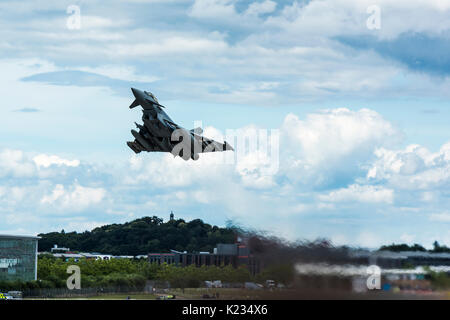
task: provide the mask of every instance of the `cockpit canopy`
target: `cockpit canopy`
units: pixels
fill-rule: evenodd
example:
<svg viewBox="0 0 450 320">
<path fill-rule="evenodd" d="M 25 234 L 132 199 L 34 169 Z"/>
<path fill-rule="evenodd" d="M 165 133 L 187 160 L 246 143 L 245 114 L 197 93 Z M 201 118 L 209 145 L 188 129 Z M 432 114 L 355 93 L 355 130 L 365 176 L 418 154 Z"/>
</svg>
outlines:
<svg viewBox="0 0 450 320">
<path fill-rule="evenodd" d="M 157 98 L 150 92 L 146 91 L 143 92 L 148 95 L 154 99 L 154 101 L 158 103 L 159 105 L 159 102 Z"/>
</svg>

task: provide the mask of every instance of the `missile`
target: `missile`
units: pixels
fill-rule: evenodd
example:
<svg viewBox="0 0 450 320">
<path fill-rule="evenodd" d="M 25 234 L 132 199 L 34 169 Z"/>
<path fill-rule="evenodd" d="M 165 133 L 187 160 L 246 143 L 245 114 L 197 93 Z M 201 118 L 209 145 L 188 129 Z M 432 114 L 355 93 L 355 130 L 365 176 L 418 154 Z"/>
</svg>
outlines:
<svg viewBox="0 0 450 320">
<path fill-rule="evenodd" d="M 132 134 L 141 145 L 148 150 L 153 150 L 153 149 L 148 143 L 137 131 L 133 130 L 131 130 L 131 132 Z"/>
<path fill-rule="evenodd" d="M 128 147 L 132 149 L 136 154 L 141 153 L 139 152 L 144 151 L 144 148 L 142 146 L 135 142 L 132 142 L 128 141 L 127 143 Z"/>
</svg>

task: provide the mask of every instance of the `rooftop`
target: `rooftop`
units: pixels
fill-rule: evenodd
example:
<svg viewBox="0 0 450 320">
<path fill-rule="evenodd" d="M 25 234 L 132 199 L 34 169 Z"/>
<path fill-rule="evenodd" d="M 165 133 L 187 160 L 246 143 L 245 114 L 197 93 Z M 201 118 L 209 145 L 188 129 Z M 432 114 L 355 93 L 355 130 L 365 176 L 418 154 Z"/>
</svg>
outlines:
<svg viewBox="0 0 450 320">
<path fill-rule="evenodd" d="M 436 253 L 432 252 L 410 251 L 393 252 L 391 251 L 377 251 L 373 252 L 369 251 L 356 251 L 352 252 L 352 256 L 357 257 L 374 257 L 378 258 L 397 259 L 419 258 L 442 259 L 450 259 L 450 253 Z"/>
<path fill-rule="evenodd" d="M 28 239 L 37 240 L 42 238 L 37 236 L 21 235 L 16 235 L 0 234 L 0 239 Z"/>
</svg>

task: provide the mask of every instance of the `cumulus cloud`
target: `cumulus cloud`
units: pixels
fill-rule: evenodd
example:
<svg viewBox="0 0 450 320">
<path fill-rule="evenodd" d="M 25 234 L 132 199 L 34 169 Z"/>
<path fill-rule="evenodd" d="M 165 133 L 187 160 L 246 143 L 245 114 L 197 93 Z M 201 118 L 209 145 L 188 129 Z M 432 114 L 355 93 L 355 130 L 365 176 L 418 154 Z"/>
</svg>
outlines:
<svg viewBox="0 0 450 320">
<path fill-rule="evenodd" d="M 319 195 L 319 199 L 323 201 L 334 202 L 349 202 L 382 203 L 392 204 L 394 199 L 394 190 L 385 188 L 380 186 L 369 186 L 371 185 L 363 186 L 354 184 L 349 186 L 349 187 L 336 190 L 324 195 Z"/>
<path fill-rule="evenodd" d="M 104 198 L 106 194 L 106 190 L 102 188 L 95 188 L 85 187 L 78 185 L 74 185 L 68 191 L 63 185 L 57 184 L 51 194 L 44 196 L 41 200 L 41 204 L 48 204 L 58 208 L 72 212 L 81 211 L 92 205 L 100 203 Z"/>
<path fill-rule="evenodd" d="M 51 166 L 51 165 L 55 165 L 59 166 L 64 165 L 70 167 L 78 167 L 80 163 L 80 161 L 76 159 L 74 160 L 69 160 L 61 158 L 55 155 L 51 155 L 41 154 L 34 157 L 33 160 L 38 168 L 42 167 L 47 168 Z"/>
<path fill-rule="evenodd" d="M 237 141 L 235 145 L 236 159 L 235 172 L 239 174 L 242 180 L 244 186 L 262 189 L 273 187 L 277 184 L 274 180 L 280 168 L 280 135 L 279 130 L 268 130 L 251 126 L 234 131 Z"/>
<path fill-rule="evenodd" d="M 51 173 L 51 171 L 44 171 L 53 165 L 60 167 L 76 168 L 80 165 L 80 161 L 76 159 L 72 160 L 68 160 L 55 155 L 40 154 L 35 156 L 29 153 L 19 150 L 4 149 L 0 151 L 0 177 L 4 178 L 9 177 L 17 179 L 32 179 L 39 176 L 43 177 Z M 62 174 L 62 171 L 58 172 Z"/>
<path fill-rule="evenodd" d="M 11 175 L 15 177 L 25 177 L 33 175 L 35 172 L 35 166 L 28 160 L 26 155 L 22 151 L 18 150 L 11 150 L 8 149 L 0 151 L 0 177 Z"/>
<path fill-rule="evenodd" d="M 274 11 L 277 5 L 277 3 L 273 1 L 269 0 L 264 0 L 266 1 L 258 2 L 254 2 L 250 4 L 245 12 L 245 14 L 250 15 L 257 15 L 270 13 Z"/>
<path fill-rule="evenodd" d="M 344 97 L 349 94 L 366 97 L 395 96 L 401 93 L 414 96 L 418 90 L 429 95 L 446 95 L 447 81 L 437 83 L 428 77 L 405 72 L 403 68 L 390 60 L 386 52 L 373 52 L 354 47 L 356 52 L 338 42 L 335 37 L 375 35 L 366 26 L 367 6 L 374 4 L 369 1 L 318 1 L 277 3 L 269 0 L 248 2 L 225 0 L 198 0 L 194 2 L 178 1 L 168 4 L 161 1 L 149 2 L 153 10 L 144 10 L 146 2 L 126 4 L 116 0 L 114 7 L 118 10 L 107 10 L 103 16 L 94 16 L 87 13 L 96 12 L 97 0 L 83 4 L 81 29 L 75 32 L 65 29 L 65 8 L 60 4 L 61 17 L 47 16 L 45 10 L 31 10 L 36 5 L 29 1 L 21 8 L 13 3 L 2 5 L 4 25 L 0 32 L 4 40 L 0 45 L 3 57 L 17 56 L 30 58 L 32 52 L 44 52 L 42 57 L 66 70 L 81 70 L 118 79 L 151 83 L 169 97 L 194 101 L 217 101 L 230 103 L 273 104 L 309 101 L 329 97 Z M 410 3 L 381 1 L 383 27 L 376 32 L 374 40 L 387 38 L 396 40 L 399 35 L 407 32 L 432 34 L 445 43 L 446 39 L 442 36 L 449 28 L 447 7 L 417 0 Z M 25 13 L 31 17 L 18 23 L 17 16 Z M 56 5 L 42 4 L 49 11 L 55 10 Z M 110 81 L 102 85 L 115 86 L 115 82 Z M 64 84 L 67 79 L 61 78 L 58 83 Z M 399 77 L 406 77 L 404 82 L 397 81 Z M 218 90 L 212 88 L 224 88 L 226 94 Z M 414 63 L 415 54 L 408 58 Z M 75 79 L 73 85 L 84 79 Z M 95 80 L 88 85 L 96 86 Z M 104 57 L 100 63 L 97 56 Z M 277 85 L 267 87 L 267 83 Z"/>
<path fill-rule="evenodd" d="M 309 114 L 306 120 L 301 120 L 296 116 L 291 114 L 286 117 L 283 126 L 283 132 L 286 137 L 291 137 L 292 144 L 291 151 L 294 152 L 300 150 L 311 164 L 327 162 L 334 158 L 340 158 L 357 150 L 364 152 L 371 149 L 375 146 L 380 144 L 384 144 L 386 140 L 393 139 L 397 139 L 398 132 L 389 122 L 383 119 L 381 115 L 372 110 L 366 109 L 362 109 L 358 111 L 354 111 L 344 108 L 324 110 L 318 113 Z M 300 148 L 296 148 L 295 142 L 298 142 Z"/>
<path fill-rule="evenodd" d="M 325 184 L 336 183 L 340 173 L 344 173 L 349 177 L 353 178 L 361 171 L 361 167 L 371 159 L 374 148 L 386 145 L 398 143 L 401 137 L 401 133 L 379 114 L 373 110 L 365 109 L 354 111 L 344 108 L 337 109 L 325 110 L 321 112 L 309 114 L 305 120 L 300 120 L 297 116 L 290 114 L 286 117 L 282 126 L 283 156 L 289 159 L 285 167 L 286 173 L 293 181 L 303 181 L 310 183 Z"/>
<path fill-rule="evenodd" d="M 75 210 L 68 218 L 79 218 L 72 228 L 86 228 L 89 221 L 110 222 L 148 214 L 162 214 L 174 208 L 191 217 L 219 223 L 230 217 L 261 228 L 267 226 L 291 236 L 314 236 L 312 229 L 328 233 L 326 227 L 341 221 L 363 228 L 374 212 L 382 208 L 386 219 L 415 214 L 415 220 L 438 229 L 445 217 L 441 207 L 448 206 L 450 143 L 445 144 L 437 153 L 423 146 L 400 147 L 402 135 L 394 125 L 393 112 L 389 114 L 391 123 L 374 110 L 343 108 L 309 112 L 306 116 L 296 114 L 295 107 L 310 107 L 326 100 L 340 102 L 361 98 L 370 103 L 394 97 L 447 97 L 450 78 L 433 79 L 417 57 L 439 62 L 436 66 L 445 71 L 448 64 L 446 59 L 433 59 L 441 50 L 425 50 L 432 39 L 433 48 L 447 49 L 449 4 L 440 0 L 376 1 L 381 9 L 381 30 L 369 30 L 366 26 L 367 8 L 373 1 L 326 0 L 276 2 L 269 0 L 247 1 L 217 0 L 210 1 L 110 0 L 115 4 L 98 12 L 100 0 L 82 2 L 82 29 L 69 31 L 66 27 L 66 3 L 4 0 L 0 4 L 0 70 L 0 86 L 4 104 L 11 107 L 0 110 L 0 124 L 5 148 L 0 150 L 0 211 L 12 228 L 31 221 L 36 228 L 49 229 L 66 224 L 60 213 Z M 224 165 L 218 154 L 202 155 L 196 163 L 158 154 L 140 154 L 123 163 L 129 154 L 117 141 L 124 141 L 129 134 L 129 124 L 137 118 L 122 107 L 129 105 L 129 85 L 151 89 L 163 100 L 206 102 L 209 111 L 212 102 L 239 105 L 238 117 L 266 121 L 257 111 L 288 104 L 292 113 L 266 122 L 280 130 L 278 170 L 273 170 L 274 159 L 259 151 L 246 154 L 234 165 Z M 205 136 L 221 140 L 221 134 L 216 128 L 206 127 Z M 417 68 L 425 73 L 413 73 L 402 64 L 406 59 Z M 372 236 L 362 234 L 353 240 L 374 243 Z M 10 111 L 31 104 L 24 111 L 41 110 L 32 114 Z M 361 38 L 368 39 L 365 47 L 348 41 Z M 244 133 L 260 127 L 240 124 Z M 244 104 L 259 107 L 248 112 L 239 108 Z M 398 53 L 398 48 L 408 44 L 408 55 Z M 362 223 L 358 218 L 359 211 L 367 212 Z M 351 232 L 339 241 L 352 241 Z M 53 212 L 59 213 L 58 219 L 46 217 Z M 414 234 L 405 228 L 400 234 Z M 413 224 L 396 221 L 397 226 Z M 440 119 L 447 115 L 439 110 Z"/>
<path fill-rule="evenodd" d="M 185 161 L 170 154 L 147 154 L 132 155 L 127 163 L 117 163 L 114 168 L 86 163 L 77 159 L 68 159 L 56 154 L 33 154 L 20 151 L 4 150 L 0 152 L 0 166 L 5 169 L 0 180 L 0 212 L 7 216 L 19 211 L 28 213 L 10 220 L 11 227 L 20 221 L 35 219 L 47 231 L 66 225 L 84 229 L 92 221 L 117 222 L 118 216 L 121 222 L 153 212 L 159 215 L 174 210 L 186 218 L 202 218 L 208 221 L 229 218 L 263 229 L 271 228 L 291 237 L 304 237 L 313 238 L 324 232 L 342 242 L 343 229 L 339 229 L 337 235 L 327 231 L 327 225 L 343 227 L 369 221 L 381 210 L 394 219 L 396 215 L 421 214 L 416 218 L 433 223 L 447 221 L 446 213 L 425 214 L 420 211 L 438 212 L 445 198 L 445 170 L 450 159 L 448 143 L 435 153 L 416 145 L 400 149 L 390 148 L 402 137 L 397 129 L 377 112 L 367 109 L 354 110 L 340 108 L 314 112 L 302 117 L 292 114 L 286 116 L 279 129 L 279 170 L 271 171 L 274 159 L 262 150 L 254 150 L 248 145 L 244 147 L 250 151 L 241 157 L 237 156 L 242 145 L 234 144 L 237 162 L 227 163 L 220 159 L 225 153 L 202 154 L 198 161 Z M 371 246 L 383 243 L 382 239 L 370 232 L 365 232 L 363 223 L 358 234 L 345 237 L 345 241 Z M 441 182 L 427 185 L 425 189 L 407 180 L 432 176 L 429 171 L 439 171 Z M 215 128 L 206 126 L 205 135 L 223 142 L 223 134 Z M 247 126 L 238 130 L 244 136 L 261 132 L 257 126 Z M 272 149 L 273 140 L 267 139 L 268 149 Z M 354 217 L 363 213 L 365 218 L 360 221 Z M 68 224 L 69 217 L 74 217 L 76 223 Z M 411 230 L 404 229 L 401 234 L 412 234 Z M 408 188 L 397 182 L 409 183 Z M 417 193 L 410 202 L 411 193 Z M 415 206 L 413 210 L 404 204 Z M 275 214 L 277 221 L 272 221 Z"/>
<path fill-rule="evenodd" d="M 432 153 L 426 148 L 419 145 L 411 145 L 402 150 L 391 150 L 383 148 L 376 149 L 375 154 L 377 159 L 367 173 L 367 178 L 377 181 L 387 181 L 398 188 L 407 189 L 431 189 L 450 185 L 450 143 L 445 143 L 438 152 Z"/>
<path fill-rule="evenodd" d="M 3 206 L 11 206 L 13 207 L 19 204 L 23 201 L 25 196 L 31 191 L 33 191 L 31 189 L 26 187 L 12 186 L 0 186 L 0 202 L 1 202 Z"/>
<path fill-rule="evenodd" d="M 332 109 L 308 115 L 304 121 L 292 114 L 287 116 L 280 129 L 279 140 L 271 141 L 267 140 L 267 149 L 251 148 L 248 140 L 246 144 L 235 143 L 236 162 L 228 163 L 221 160 L 223 153 L 211 154 L 202 154 L 198 162 L 187 162 L 169 155 L 165 155 L 157 159 L 141 155 L 133 156 L 130 160 L 131 172 L 122 179 L 127 185 L 138 187 L 148 183 L 150 190 L 158 192 L 157 189 L 171 190 L 172 196 L 167 195 L 166 202 L 171 196 L 174 202 L 224 204 L 234 212 L 242 211 L 240 217 L 248 214 L 244 208 L 241 199 L 255 199 L 262 207 L 260 213 L 270 211 L 273 206 L 267 206 L 265 202 L 284 203 L 282 211 L 288 216 L 293 216 L 313 210 L 333 210 L 338 203 L 366 203 L 376 205 L 393 205 L 395 190 L 383 186 L 365 185 L 363 181 L 355 183 L 355 179 L 364 179 L 366 167 L 374 160 L 373 152 L 379 145 L 390 145 L 399 140 L 400 133 L 387 121 L 374 111 L 365 109 L 354 111 L 347 109 Z M 257 137 L 260 129 L 253 125 L 236 131 L 239 137 Z M 205 129 L 205 135 L 223 142 L 223 135 L 211 126 Z M 322 201 L 316 206 L 311 204 L 311 197 Z M 288 143 L 274 149 L 274 145 L 286 140 Z M 323 179 L 332 177 L 336 174 L 334 184 Z M 306 191 L 305 197 L 297 198 L 299 191 Z M 277 157 L 272 157 L 269 150 L 277 153 Z M 242 148 L 252 152 L 242 153 Z M 334 187 L 339 185 L 345 185 L 339 188 Z M 239 198 L 236 192 L 229 191 L 239 191 Z M 322 186 L 316 191 L 318 185 Z"/>
<path fill-rule="evenodd" d="M 112 20 L 112 19 L 100 16 L 91 16 L 83 14 L 81 14 L 81 26 L 84 28 L 94 29 L 109 28 L 120 28 L 126 26 L 130 24 L 130 21 L 123 19 L 116 19 Z"/>
<path fill-rule="evenodd" d="M 381 28 L 376 32 L 377 36 L 385 38 L 393 38 L 405 32 L 411 31 L 416 32 L 432 32 L 439 33 L 443 30 L 449 30 L 450 22 L 445 17 L 450 7 L 440 0 L 428 1 L 424 0 L 404 1 L 398 1 L 380 0 L 375 3 L 370 0 L 353 1 L 349 0 L 338 0 L 336 1 L 310 1 L 306 4 L 302 5 L 295 1 L 291 4 L 286 4 L 280 15 L 271 18 L 269 22 L 273 25 L 277 24 L 287 29 L 307 32 L 314 35 L 329 36 L 343 34 L 370 34 L 373 30 L 366 28 L 366 22 L 370 15 L 366 9 L 375 4 L 381 9 Z M 328 23 L 322 23 L 325 19 Z M 437 27 L 436 21 L 440 22 Z M 408 20 L 406 17 L 414 18 Z"/>
<path fill-rule="evenodd" d="M 244 186 L 259 188 L 269 188 L 275 186 L 274 178 L 275 174 L 278 169 L 279 163 L 276 163 L 273 158 L 269 156 L 266 152 L 257 151 L 252 153 L 248 153 L 238 160 L 236 166 L 236 170 L 241 177 Z"/>
<path fill-rule="evenodd" d="M 173 36 L 157 41 L 123 45 L 121 44 L 113 46 L 116 55 L 121 55 L 127 57 L 135 55 L 142 57 L 173 55 L 181 55 L 185 54 L 189 55 L 196 54 L 211 54 L 223 52 L 227 48 L 227 44 L 223 41 L 219 39 L 206 39 L 202 37 L 195 37 L 187 35 L 183 36 Z"/>
<path fill-rule="evenodd" d="M 236 13 L 233 0 L 195 0 L 195 1 L 190 10 L 189 15 L 196 18 L 221 19 L 235 17 Z"/>
<path fill-rule="evenodd" d="M 226 170 L 228 168 L 221 165 L 217 165 L 213 163 L 215 161 L 208 161 L 208 158 L 214 158 L 215 154 L 202 154 L 197 162 L 188 161 L 188 162 L 178 157 L 174 158 L 172 154 L 166 154 L 156 159 L 151 159 L 148 157 L 133 156 L 130 160 L 132 170 L 129 175 L 124 178 L 124 182 L 130 184 L 141 184 L 145 182 L 164 188 L 177 187 L 186 187 L 194 184 L 205 183 L 216 180 L 218 176 L 222 175 L 220 169 Z"/>
</svg>

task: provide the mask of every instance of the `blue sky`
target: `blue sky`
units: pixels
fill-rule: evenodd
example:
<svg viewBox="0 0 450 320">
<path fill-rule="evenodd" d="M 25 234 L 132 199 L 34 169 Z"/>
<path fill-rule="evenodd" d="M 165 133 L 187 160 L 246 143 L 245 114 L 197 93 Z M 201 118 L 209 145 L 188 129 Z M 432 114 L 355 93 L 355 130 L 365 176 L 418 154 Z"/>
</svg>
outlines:
<svg viewBox="0 0 450 320">
<path fill-rule="evenodd" d="M 100 0 L 78 1 L 5 1 L 0 2 L 0 137 L 0 233 L 33 234 L 63 229 L 82 231 L 104 224 L 122 222 L 148 215 L 157 215 L 167 219 L 171 210 L 179 217 L 186 219 L 201 218 L 210 223 L 224 225 L 228 220 L 290 239 L 330 238 L 334 243 L 373 247 L 392 242 L 421 243 L 429 248 L 435 239 L 450 246 L 450 126 L 450 59 L 450 4 L 436 0 L 386 1 L 314 0 L 310 1 L 164 0 L 110 0 L 107 8 Z M 161 154 L 133 154 L 124 142 L 131 139 L 130 129 L 141 117 L 139 109 L 129 110 L 132 86 L 153 92 L 167 108 L 167 112 L 175 121 L 188 128 L 201 120 L 207 136 L 218 138 L 228 129 L 278 129 L 280 134 L 278 171 L 268 173 L 269 159 L 251 153 L 235 164 L 217 164 L 215 155 L 203 155 L 196 163 Z M 380 9 L 380 29 L 367 28 L 367 7 L 377 5 Z M 66 22 L 74 16 L 66 10 L 71 4 L 80 7 L 81 29 L 69 29 Z"/>
</svg>

